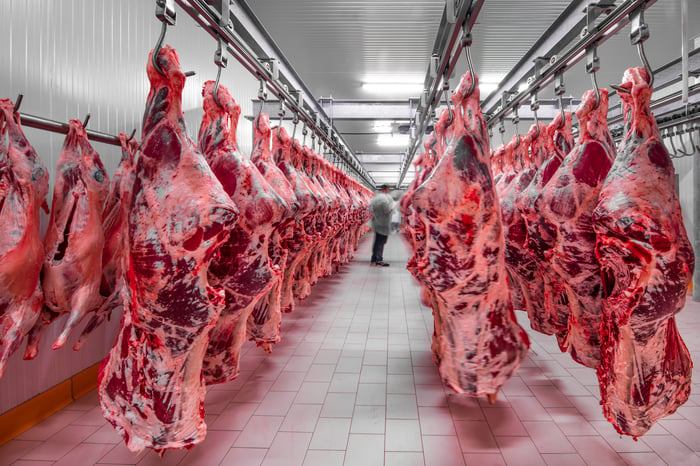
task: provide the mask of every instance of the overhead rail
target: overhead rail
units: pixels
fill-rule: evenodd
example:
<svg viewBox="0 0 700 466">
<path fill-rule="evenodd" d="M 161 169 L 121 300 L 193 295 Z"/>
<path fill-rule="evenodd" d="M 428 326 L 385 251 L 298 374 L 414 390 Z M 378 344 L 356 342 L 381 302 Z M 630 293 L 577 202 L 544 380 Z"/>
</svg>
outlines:
<svg viewBox="0 0 700 466">
<path fill-rule="evenodd" d="M 303 126 L 311 131 L 312 140 L 318 137 L 319 145 L 323 145 L 352 170 L 367 187 L 376 188 L 374 180 L 354 154 L 350 151 L 349 146 L 333 126 L 331 121 L 298 76 L 274 42 L 264 30 L 245 3 L 240 0 L 231 5 L 228 0 L 156 0 L 157 4 L 176 2 L 187 14 L 219 43 L 221 40 L 227 51 L 249 72 L 260 80 L 262 92 L 259 92 L 259 100 L 265 101 L 267 91 L 284 104 L 279 113 L 284 113 L 284 107 L 289 108 Z M 243 39 L 244 34 L 249 41 Z"/>
<path fill-rule="evenodd" d="M 582 59 L 587 57 L 592 58 L 592 54 L 586 52 L 597 47 L 615 34 L 632 20 L 632 16 L 640 14 L 656 2 L 656 0 L 626 0 L 611 10 L 611 2 L 593 2 L 587 7 L 585 20 L 588 25 L 581 31 L 579 40 L 560 52 L 556 51 L 546 60 L 538 60 L 525 76 L 529 76 L 527 80 L 528 88 L 520 92 L 511 88 L 507 89 L 502 86 L 497 89 L 497 93 L 507 92 L 512 93 L 507 99 L 501 99 L 500 105 L 483 106 L 484 110 L 488 116 L 487 125 L 490 127 L 503 118 L 516 107 L 520 105 L 534 93 L 550 83 L 558 76 L 562 75 Z M 593 24 L 596 16 L 601 15 L 607 13 L 597 26 Z"/>
<path fill-rule="evenodd" d="M 452 76 L 460 55 L 471 39 L 470 32 L 484 3 L 484 0 L 446 0 L 446 5 L 434 46 L 430 64 L 424 83 L 424 89 L 414 119 L 418 137 L 411 138 L 401 165 L 400 175 L 396 187 L 401 185 L 415 154 L 420 147 L 425 129 L 431 122 L 435 110 L 440 104 L 445 89 L 441 84 Z"/>
<path fill-rule="evenodd" d="M 19 94 L 15 102 L 14 112 L 18 114 L 20 123 L 22 126 L 65 135 L 69 133 L 69 124 L 41 117 L 19 112 L 23 98 L 23 94 Z M 89 140 L 106 144 L 120 146 L 121 144 L 119 137 L 109 134 L 97 131 L 86 129 L 86 134 Z M 84 129 L 88 125 L 91 115 L 89 112 L 82 121 Z M 134 129 L 131 138 L 136 133 Z"/>
</svg>

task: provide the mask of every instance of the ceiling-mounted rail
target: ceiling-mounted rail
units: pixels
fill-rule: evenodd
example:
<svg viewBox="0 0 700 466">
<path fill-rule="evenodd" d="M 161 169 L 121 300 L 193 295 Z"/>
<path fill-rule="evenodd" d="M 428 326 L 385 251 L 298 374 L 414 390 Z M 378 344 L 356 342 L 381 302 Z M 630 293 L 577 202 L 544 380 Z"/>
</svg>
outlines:
<svg viewBox="0 0 700 466">
<path fill-rule="evenodd" d="M 174 0 L 178 5 L 197 23 L 216 40 L 224 40 L 230 54 L 249 72 L 265 83 L 268 91 L 279 99 L 292 111 L 307 128 L 317 135 L 320 141 L 351 168 L 365 185 L 371 188 L 377 187 L 374 180 L 354 154 L 350 150 L 348 145 L 334 128 L 331 121 L 287 61 L 244 2 L 235 2 L 231 5 L 230 16 L 231 21 L 227 26 L 225 20 L 222 24 L 220 11 L 211 4 L 221 5 L 221 0 Z M 248 42 L 241 37 L 245 32 Z M 281 62 L 284 70 L 277 68 Z M 251 28 L 256 31 L 246 31 Z"/>
<path fill-rule="evenodd" d="M 626 0 L 616 7 L 604 17 L 597 26 L 588 25 L 586 29 L 577 42 L 560 52 L 554 51 L 549 62 L 541 65 L 541 67 L 532 67 L 529 73 L 528 88 L 522 91 L 500 88 L 496 92 L 516 92 L 506 102 L 499 105 L 494 103 L 490 108 L 485 106 L 484 110 L 489 116 L 486 122 L 490 127 L 503 118 L 515 107 L 520 105 L 533 93 L 552 82 L 557 74 L 563 73 L 572 67 L 582 59 L 586 57 L 586 49 L 593 46 L 598 46 L 611 37 L 630 22 L 630 15 L 641 10 L 645 10 L 654 4 L 657 0 Z M 590 5 L 596 5 L 593 1 Z"/>
<path fill-rule="evenodd" d="M 415 118 L 416 134 L 420 136 L 410 140 L 409 145 L 402 162 L 400 173 L 396 186 L 401 186 L 412 160 L 421 144 L 423 134 L 434 111 L 440 104 L 444 90 L 441 84 L 443 78 L 448 79 L 453 73 L 460 55 L 465 47 L 465 42 L 461 39 L 463 34 L 467 33 L 471 30 L 484 3 L 484 0 L 447 0 L 445 10 L 434 46 L 431 64 L 426 74 L 423 93 Z"/>
</svg>

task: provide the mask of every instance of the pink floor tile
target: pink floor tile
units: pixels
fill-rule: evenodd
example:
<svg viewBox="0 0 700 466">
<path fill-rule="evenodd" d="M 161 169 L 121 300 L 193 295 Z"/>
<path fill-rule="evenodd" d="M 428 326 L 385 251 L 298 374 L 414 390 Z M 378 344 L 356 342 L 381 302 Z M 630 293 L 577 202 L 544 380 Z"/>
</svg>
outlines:
<svg viewBox="0 0 700 466">
<path fill-rule="evenodd" d="M 351 423 L 351 419 L 339 418 L 319 418 L 316 428 L 313 434 L 309 448 L 314 449 L 342 450 L 346 450 L 348 436 Z"/>
<path fill-rule="evenodd" d="M 227 454 L 240 432 L 236 431 L 209 431 L 203 442 L 197 445 L 184 456 L 179 464 L 190 466 L 206 466 L 219 464 Z"/>
<path fill-rule="evenodd" d="M 329 392 L 334 392 L 357 393 L 357 386 L 359 382 L 359 374 L 341 373 L 336 373 L 333 378 L 328 389 Z"/>
<path fill-rule="evenodd" d="M 467 465 L 492 466 L 507 466 L 505 461 L 500 453 L 464 453 L 463 458 Z"/>
<path fill-rule="evenodd" d="M 510 398 L 512 396 L 533 396 L 533 394 L 522 379 L 516 375 L 511 378 L 502 388 L 503 393 Z"/>
<path fill-rule="evenodd" d="M 454 420 L 484 420 L 485 417 L 482 409 L 476 398 L 466 395 L 459 395 L 452 393 L 447 396 L 448 403 Z"/>
<path fill-rule="evenodd" d="M 52 461 L 59 460 L 100 428 L 93 426 L 71 426 L 63 427 L 60 431 L 49 438 L 38 447 L 26 453 L 21 459 L 33 460 Z"/>
<path fill-rule="evenodd" d="M 550 421 L 523 421 L 523 424 L 527 431 L 531 439 L 540 453 L 576 453 L 575 449 L 568 441 L 566 437 L 556 424 Z"/>
<path fill-rule="evenodd" d="M 349 418 L 353 416 L 353 410 L 355 402 L 356 393 L 328 393 L 322 408 L 320 416 L 322 417 L 326 417 Z"/>
<path fill-rule="evenodd" d="M 412 375 L 400 374 L 391 374 L 387 376 L 387 393 L 400 394 L 411 394 L 415 393 L 414 379 Z"/>
<path fill-rule="evenodd" d="M 574 446 L 581 457 L 589 464 L 594 464 L 597 466 L 619 465 L 624 464 L 622 459 L 608 444 L 601 436 L 585 436 L 581 437 L 575 436 L 569 436 L 568 439 Z"/>
<path fill-rule="evenodd" d="M 386 451 L 422 451 L 420 424 L 417 420 L 409 420 L 387 419 L 386 424 Z"/>
<path fill-rule="evenodd" d="M 329 450 L 308 450 L 304 461 L 303 466 L 343 466 L 346 450 L 339 451 Z"/>
<path fill-rule="evenodd" d="M 72 449 L 58 461 L 54 463 L 54 466 L 73 466 L 81 464 L 92 464 L 98 461 L 112 449 L 115 445 L 99 444 L 95 443 L 91 444 L 87 443 L 83 443 Z"/>
<path fill-rule="evenodd" d="M 668 464 L 662 460 L 656 453 L 652 452 L 643 452 L 641 453 L 619 453 L 620 457 L 624 460 L 627 465 L 632 466 L 665 466 Z"/>
<path fill-rule="evenodd" d="M 361 369 L 359 383 L 379 383 L 383 384 L 387 382 L 387 367 L 384 365 L 363 365 Z"/>
<path fill-rule="evenodd" d="M 369 349 L 364 351 L 364 354 L 362 358 L 362 364 L 366 366 L 386 366 L 388 358 L 387 350 L 375 350 Z"/>
<path fill-rule="evenodd" d="M 457 436 L 459 440 L 461 452 L 488 453 L 498 453 L 498 447 L 494 437 L 490 428 L 486 421 L 479 421 L 462 420 L 454 422 Z"/>
<path fill-rule="evenodd" d="M 340 357 L 341 351 L 339 350 L 325 350 L 319 352 L 312 363 L 317 364 L 329 364 L 336 365 Z"/>
<path fill-rule="evenodd" d="M 211 425 L 207 426 L 209 430 L 234 430 L 239 431 L 243 429 L 251 417 L 259 407 L 259 403 L 230 403 Z"/>
<path fill-rule="evenodd" d="M 456 434 L 453 421 L 450 410 L 446 407 L 419 407 L 419 418 L 421 429 L 421 433 L 424 435 L 454 435 Z"/>
<path fill-rule="evenodd" d="M 418 406 L 423 406 L 444 407 L 448 406 L 446 394 L 443 385 L 415 385 L 416 397 Z"/>
<path fill-rule="evenodd" d="M 106 423 L 91 435 L 84 440 L 84 443 L 94 443 L 109 444 L 113 445 L 122 442 L 123 438 L 117 432 L 114 427 L 110 424 L 105 422 Z"/>
<path fill-rule="evenodd" d="M 487 407 L 482 408 L 485 416 L 495 436 L 528 436 L 527 432 L 520 421 L 515 411 L 510 407 Z"/>
<path fill-rule="evenodd" d="M 554 385 L 549 386 L 533 386 L 531 389 L 535 396 L 544 408 L 559 407 L 569 407 L 573 406 L 572 402 Z"/>
<path fill-rule="evenodd" d="M 550 421 L 551 423 L 552 418 L 536 397 L 532 396 L 511 396 L 509 400 L 512 408 L 516 413 L 518 417 L 521 421 Z"/>
<path fill-rule="evenodd" d="M 388 358 L 387 374 L 413 374 L 413 369 L 410 358 Z"/>
<path fill-rule="evenodd" d="M 280 431 L 309 432 L 313 432 L 315 428 L 321 409 L 321 405 L 309 405 L 295 404 L 297 405 L 292 405 L 285 419 L 280 427 Z"/>
<path fill-rule="evenodd" d="M 644 440 L 644 438 L 640 438 L 635 441 L 632 437 L 618 434 L 612 424 L 606 421 L 590 421 L 590 423 L 596 430 L 616 452 L 649 452 L 653 450 Z"/>
<path fill-rule="evenodd" d="M 10 441 L 0 446 L 0 466 L 8 466 L 21 457 L 41 444 L 41 441 L 15 440 L 10 440 Z"/>
<path fill-rule="evenodd" d="M 229 450 L 220 463 L 223 466 L 231 465 L 240 466 L 260 466 L 268 450 L 260 448 L 240 448 L 234 447 Z"/>
<path fill-rule="evenodd" d="M 425 435 L 422 437 L 423 445 L 423 450 L 426 466 L 436 465 L 445 466 L 464 466 L 465 463 L 458 440 L 456 436 L 435 436 Z"/>
<path fill-rule="evenodd" d="M 261 402 L 255 413 L 257 415 L 280 416 L 285 416 L 289 410 L 297 394 L 293 392 L 268 392 L 264 399 Z"/>
<path fill-rule="evenodd" d="M 683 419 L 673 420 L 667 418 L 659 421 L 658 423 L 692 450 L 696 451 L 700 451 L 700 428 L 688 420 Z"/>
<path fill-rule="evenodd" d="M 418 419 L 417 402 L 415 395 L 393 394 L 387 394 L 387 409 L 386 413 L 387 419 Z"/>
<path fill-rule="evenodd" d="M 671 465 L 696 465 L 700 464 L 700 458 L 678 439 L 672 436 L 653 436 L 649 437 L 645 437 L 645 442 L 666 462 Z"/>
<path fill-rule="evenodd" d="M 302 465 L 311 439 L 312 434 L 308 433 L 292 432 L 279 432 L 275 438 L 263 461 L 262 466 L 289 466 Z"/>
<path fill-rule="evenodd" d="M 368 406 L 356 405 L 354 409 L 350 431 L 351 434 L 385 434 L 385 406 Z"/>
<path fill-rule="evenodd" d="M 276 380 L 271 387 L 269 391 L 287 391 L 298 392 L 304 380 L 306 374 L 302 372 L 287 371 L 283 371 Z"/>
<path fill-rule="evenodd" d="M 336 368 L 336 373 L 360 373 L 362 366 L 362 357 L 341 357 L 338 361 Z"/>
<path fill-rule="evenodd" d="M 359 383 L 358 386 L 356 401 L 355 401 L 357 405 L 377 405 L 386 406 L 386 384 L 367 384 Z"/>
<path fill-rule="evenodd" d="M 87 413 L 83 411 L 72 411 L 62 410 L 41 422 L 25 432 L 16 437 L 17 440 L 37 440 L 44 441 L 46 440 Z M 96 409 L 94 408 L 88 412 L 92 413 Z"/>
<path fill-rule="evenodd" d="M 304 380 L 308 381 L 317 382 L 329 382 L 331 381 L 336 368 L 335 364 L 312 364 L 311 368 L 309 369 Z"/>
<path fill-rule="evenodd" d="M 240 403 L 261 402 L 273 384 L 273 381 L 254 380 L 252 377 L 241 389 L 236 396 L 233 397 L 231 401 L 236 403 Z"/>
<path fill-rule="evenodd" d="M 278 430 L 284 419 L 282 416 L 258 416 L 254 415 L 250 419 L 243 430 L 238 436 L 235 441 L 234 446 L 238 447 L 255 448 L 269 448 Z"/>
<path fill-rule="evenodd" d="M 234 391 L 214 390 L 209 389 L 207 392 L 205 399 L 205 409 L 207 414 L 213 414 L 217 415 L 222 413 L 223 411 L 235 396 L 238 393 Z"/>
<path fill-rule="evenodd" d="M 545 462 L 549 466 L 586 466 L 586 462 L 582 459 L 580 455 L 573 453 L 546 453 L 541 455 Z"/>
<path fill-rule="evenodd" d="M 385 453 L 384 444 L 384 435 L 358 434 L 350 434 L 348 441 L 347 451 L 345 457 L 344 466 L 383 466 Z"/>
<path fill-rule="evenodd" d="M 496 436 L 496 441 L 503 457 L 508 465 L 519 465 L 528 466 L 545 465 L 544 461 L 533 442 L 529 437 Z"/>
<path fill-rule="evenodd" d="M 137 464 L 148 452 L 144 450 L 138 453 L 130 452 L 123 442 L 116 445 L 98 461 L 101 463 L 112 464 Z"/>
<path fill-rule="evenodd" d="M 423 466 L 425 465 L 423 453 L 419 452 L 386 452 L 384 459 L 384 466 Z"/>
<path fill-rule="evenodd" d="M 324 402 L 330 383 L 312 382 L 304 382 L 297 393 L 294 403 L 299 404 L 321 404 Z"/>
</svg>

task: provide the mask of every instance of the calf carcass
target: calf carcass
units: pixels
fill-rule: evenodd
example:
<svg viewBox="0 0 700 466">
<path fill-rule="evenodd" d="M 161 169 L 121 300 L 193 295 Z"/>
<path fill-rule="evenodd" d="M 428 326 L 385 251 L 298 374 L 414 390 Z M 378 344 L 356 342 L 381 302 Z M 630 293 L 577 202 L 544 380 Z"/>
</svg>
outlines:
<svg viewBox="0 0 700 466">
<path fill-rule="evenodd" d="M 85 129 L 80 120 L 70 120 L 68 133 L 58 162 L 56 183 L 54 189 L 51 215 L 44 239 L 45 254 L 42 278 L 45 308 L 31 332 L 24 359 L 33 359 L 36 355 L 41 334 L 52 322 L 64 314 L 68 314 L 68 318 L 52 348 L 57 349 L 64 345 L 73 329 L 88 315 L 95 312 L 102 305 L 104 298 L 100 293 L 102 274 L 102 253 L 104 245 L 104 235 L 102 216 L 105 199 L 109 191 L 109 178 L 99 156 L 89 143 Z"/>
<path fill-rule="evenodd" d="M 8 359 L 17 349 L 36 322 L 42 310 L 43 296 L 40 280 L 40 274 L 44 257 L 44 249 L 39 230 L 41 206 L 47 210 L 46 197 L 49 187 L 47 170 L 24 134 L 19 123 L 19 115 L 14 112 L 14 103 L 7 99 L 0 99 L 0 379 L 3 374 Z"/>
</svg>

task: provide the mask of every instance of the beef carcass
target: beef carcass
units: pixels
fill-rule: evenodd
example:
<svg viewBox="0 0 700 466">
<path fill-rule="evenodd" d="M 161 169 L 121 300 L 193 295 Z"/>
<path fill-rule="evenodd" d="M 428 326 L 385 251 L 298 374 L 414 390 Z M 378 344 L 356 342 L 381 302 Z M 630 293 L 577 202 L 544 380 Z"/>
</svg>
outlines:
<svg viewBox="0 0 700 466">
<path fill-rule="evenodd" d="M 295 306 L 293 282 L 302 262 L 312 243 L 313 237 L 308 232 L 313 231 L 314 213 L 318 205 L 318 199 L 304 176 L 297 167 L 303 149 L 299 141 L 294 139 L 289 150 L 284 150 L 279 152 L 278 166 L 293 188 L 299 206 L 297 211 L 296 226 L 293 230 L 292 237 L 287 240 L 288 254 L 281 290 L 281 308 L 283 312 L 291 312 Z"/>
<path fill-rule="evenodd" d="M 484 394 L 493 400 L 501 386 L 514 374 L 530 348 L 527 334 L 517 323 L 511 303 L 504 258 L 504 240 L 501 219 L 489 164 L 489 137 L 479 104 L 479 94 L 475 76 L 465 74 L 453 96 L 455 109 L 452 121 L 443 133 L 445 151 L 428 180 L 416 190 L 416 208 L 426 213 L 429 223 L 426 258 L 420 266 L 436 298 L 440 329 L 438 340 L 439 369 L 444 381 L 457 392 L 478 395 Z M 468 95 L 471 86 L 475 90 Z"/>
<path fill-rule="evenodd" d="M 287 208 L 282 211 L 282 216 L 274 228 L 269 244 L 269 254 L 274 270 L 272 286 L 268 292 L 256 303 L 247 323 L 247 336 L 267 352 L 271 352 L 271 345 L 280 341 L 281 313 L 281 289 L 288 257 L 287 241 L 292 235 L 296 224 L 295 219 L 299 206 L 292 186 L 276 164 L 272 157 L 273 151 L 279 157 L 278 153 L 291 150 L 291 137 L 279 127 L 270 128 L 268 116 L 264 113 L 259 115 L 254 123 L 256 128 L 256 136 L 259 129 L 261 136 L 253 152 L 251 159 L 274 191 L 284 200 Z M 273 134 L 272 151 L 270 150 L 270 138 Z"/>
<path fill-rule="evenodd" d="M 181 100 L 185 79 L 175 52 L 170 46 L 163 46 L 156 58 L 163 75 L 148 60 L 147 73 L 151 85 L 143 121 L 141 153 L 135 169 L 135 178 L 126 231 L 123 298 L 124 314 L 117 342 L 102 365 L 98 377 L 98 388 L 103 416 L 121 433 L 129 450 L 189 448 L 202 441 L 207 432 L 204 417 L 204 398 L 206 390 L 202 375 L 202 362 L 211 331 L 223 307 L 224 291 L 208 280 L 209 265 L 219 246 L 225 242 L 238 217 L 238 209 L 224 190 L 204 158 L 187 137 L 181 105 Z"/>
<path fill-rule="evenodd" d="M 542 315 L 538 314 L 538 318 L 546 320 L 556 328 L 556 324 L 552 322 L 552 316 L 562 316 L 568 314 L 568 301 L 564 294 L 562 279 L 550 265 L 547 253 L 553 246 L 556 236 L 553 225 L 545 220 L 540 213 L 536 201 L 544 187 L 558 169 L 565 154 L 562 150 L 554 150 L 554 137 L 558 140 L 560 148 L 565 140 L 561 134 L 571 134 L 571 112 L 566 112 L 562 121 L 562 113 L 559 113 L 548 127 L 542 123 L 532 126 L 528 134 L 533 161 L 538 169 L 530 183 L 518 198 L 516 206 L 526 225 L 526 236 L 525 247 L 534 261 L 543 280 L 543 289 L 544 297 Z"/>
<path fill-rule="evenodd" d="M 566 293 L 568 305 L 552 315 L 552 323 L 556 328 L 559 344 L 563 351 L 569 351 L 575 361 L 594 369 L 599 364 L 601 309 L 601 282 L 599 262 L 595 255 L 596 236 L 590 219 L 598 200 L 599 191 L 615 157 L 615 147 L 607 125 L 608 103 L 608 91 L 601 88 L 599 102 L 596 107 L 596 95 L 594 90 L 586 92 L 576 113 L 579 121 L 580 133 L 578 143 L 565 159 L 535 201 L 535 211 L 539 213 L 539 219 L 533 231 L 539 241 L 551 238 L 544 253 L 546 262 L 555 275 L 560 278 L 561 289 Z"/>
<path fill-rule="evenodd" d="M 553 328 L 548 323 L 545 312 L 544 279 L 535 262 L 528 251 L 525 244 L 527 235 L 526 225 L 523 217 L 517 207 L 517 200 L 519 196 L 528 187 L 537 171 L 536 167 L 532 164 L 528 155 L 528 139 L 520 135 L 515 135 L 511 141 L 506 147 L 505 156 L 507 166 L 511 159 L 514 164 L 512 181 L 508 182 L 510 175 L 507 171 L 501 180 L 503 182 L 500 200 L 505 235 L 506 253 L 506 264 L 513 294 L 513 300 L 519 304 L 518 308 L 526 311 L 530 320 L 531 327 L 535 330 L 546 334 L 553 334 Z"/>
<path fill-rule="evenodd" d="M 102 256 L 102 275 L 100 291 L 105 300 L 98 310 L 94 313 L 82 333 L 80 338 L 73 348 L 75 350 L 81 349 L 88 337 L 104 320 L 109 318 L 113 310 L 121 304 L 121 289 L 124 283 L 122 277 L 124 228 L 127 223 L 132 190 L 134 181 L 135 156 L 140 143 L 134 138 L 127 137 L 123 132 L 119 136 L 122 152 L 122 158 L 112 178 L 111 188 L 104 207 L 102 218 L 105 241 Z"/>
<path fill-rule="evenodd" d="M 14 103 L 7 99 L 0 99 L 0 378 L 2 378 L 8 358 L 15 352 L 38 319 L 43 305 L 43 295 L 40 280 L 40 274 L 44 257 L 44 249 L 40 234 L 40 207 L 47 211 L 46 198 L 49 189 L 48 172 L 21 129 L 18 115 L 14 110 Z"/>
<path fill-rule="evenodd" d="M 604 414 L 620 433 L 637 437 L 644 434 L 658 419 L 671 414 L 688 399 L 690 390 L 692 363 L 689 352 L 679 334 L 674 317 L 683 307 L 694 267 L 694 254 L 686 233 L 674 184 L 674 166 L 661 140 L 659 131 L 650 109 L 651 89 L 648 84 L 649 76 L 645 68 L 631 68 L 624 73 L 622 86 L 630 92 L 618 92 L 622 100 L 626 134 L 618 149 L 617 155 L 601 189 L 598 203 L 593 213 L 593 224 L 596 234 L 596 254 L 600 262 L 604 290 L 601 336 L 601 362 L 597 370 L 600 386 Z"/>
<path fill-rule="evenodd" d="M 207 384 L 220 383 L 234 379 L 238 375 L 241 349 L 246 340 L 247 320 L 257 301 L 272 288 L 275 275 L 281 273 L 274 268 L 269 255 L 269 244 L 275 225 L 280 222 L 288 206 L 272 188 L 254 164 L 239 152 L 235 136 L 241 109 L 224 86 L 219 86 L 217 94 L 220 106 L 214 98 L 214 81 L 207 81 L 203 89 L 205 113 L 199 131 L 199 147 L 227 193 L 240 209 L 241 215 L 228 240 L 220 249 L 210 268 L 210 278 L 225 290 L 225 306 L 212 331 L 204 362 L 204 373 Z M 259 136 L 255 143 L 261 143 Z"/>
<path fill-rule="evenodd" d="M 45 306 L 30 335 L 24 359 L 32 359 L 37 355 L 39 340 L 47 326 L 64 314 L 68 314 L 68 318 L 52 348 L 57 349 L 63 346 L 73 330 L 85 317 L 98 310 L 104 300 L 100 293 L 104 239 L 102 216 L 105 199 L 109 191 L 109 178 L 99 156 L 89 143 L 85 129 L 80 120 L 70 120 L 69 131 L 64 143 L 58 163 L 56 184 L 54 188 L 50 220 L 44 239 L 45 256 L 42 272 L 42 282 Z"/>
</svg>

